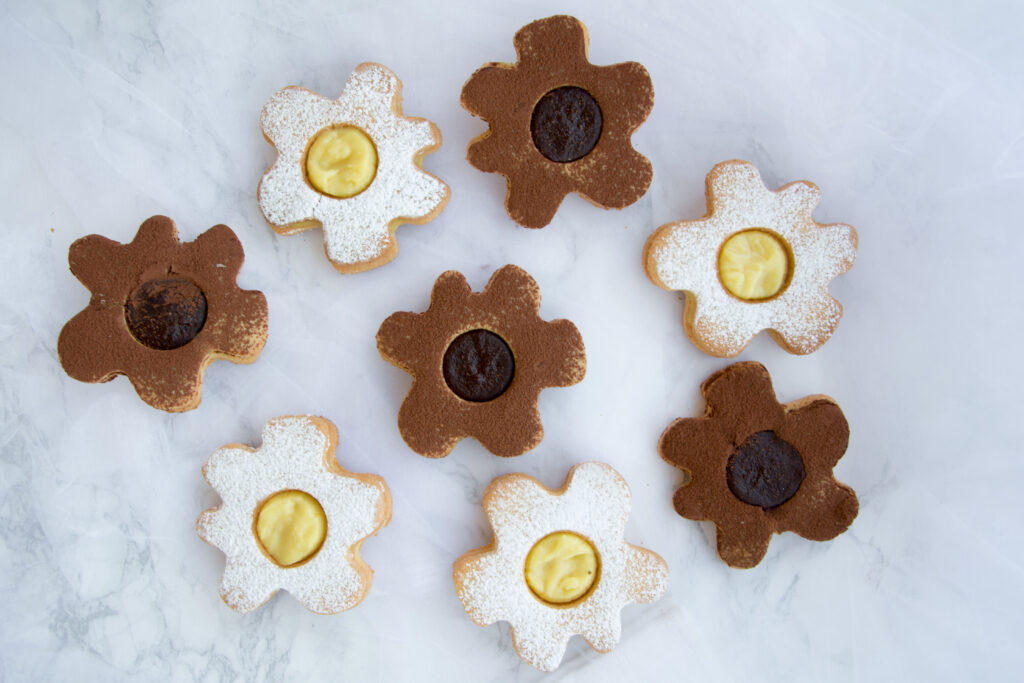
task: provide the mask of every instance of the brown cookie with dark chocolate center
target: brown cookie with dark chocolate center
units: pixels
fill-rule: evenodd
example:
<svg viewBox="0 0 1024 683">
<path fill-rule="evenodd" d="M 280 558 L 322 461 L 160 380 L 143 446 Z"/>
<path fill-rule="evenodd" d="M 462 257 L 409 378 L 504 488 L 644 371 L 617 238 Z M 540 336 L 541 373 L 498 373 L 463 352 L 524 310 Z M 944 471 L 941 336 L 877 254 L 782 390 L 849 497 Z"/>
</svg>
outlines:
<svg viewBox="0 0 1024 683">
<path fill-rule="evenodd" d="M 189 410 L 200 404 L 203 370 L 213 359 L 222 358 L 238 363 L 250 363 L 258 357 L 266 341 L 268 320 L 266 299 L 261 292 L 240 289 L 235 281 L 245 255 L 234 232 L 225 225 L 216 225 L 191 242 L 180 242 L 172 219 L 156 215 L 143 223 L 131 243 L 122 244 L 94 234 L 75 241 L 68 252 L 71 271 L 92 293 L 90 304 L 64 326 L 57 344 L 61 363 L 68 375 L 83 382 L 105 382 L 120 374 L 127 375 L 141 398 L 154 407 L 174 413 Z"/>
<path fill-rule="evenodd" d="M 757 362 L 741 362 L 724 368 L 707 379 L 700 388 L 707 405 L 704 418 L 678 418 L 662 434 L 658 448 L 663 459 L 690 474 L 690 481 L 676 491 L 673 500 L 677 512 L 688 519 L 713 521 L 716 525 L 718 554 L 729 565 L 738 568 L 752 568 L 763 559 L 773 534 L 790 530 L 810 540 L 828 541 L 848 529 L 860 508 L 854 491 L 834 478 L 832 470 L 847 449 L 850 427 L 838 405 L 827 396 L 817 395 L 782 405 L 777 401 L 767 369 Z"/>
<path fill-rule="evenodd" d="M 635 202 L 648 190 L 652 177 L 651 163 L 631 146 L 631 135 L 647 117 L 653 105 L 653 87 L 647 70 L 635 61 L 596 67 L 587 60 L 587 33 L 584 25 L 571 16 L 554 16 L 527 24 L 513 38 L 518 60 L 515 64 L 490 63 L 477 70 L 462 88 L 461 103 L 467 111 L 487 121 L 490 129 L 470 143 L 467 159 L 481 171 L 500 173 L 507 178 L 506 210 L 511 218 L 525 227 L 542 228 L 550 222 L 566 194 L 574 192 L 601 208 L 622 208 Z"/>
<path fill-rule="evenodd" d="M 399 431 L 411 449 L 427 457 L 444 457 L 463 438 L 474 437 L 496 456 L 517 456 L 537 446 L 544 435 L 537 404 L 540 391 L 546 387 L 569 386 L 581 381 L 587 369 L 583 341 L 575 325 L 564 318 L 548 322 L 539 317 L 540 290 L 533 278 L 515 265 L 507 265 L 494 273 L 483 292 L 473 293 L 462 274 L 452 270 L 441 275 L 433 287 L 430 306 L 424 313 L 397 312 L 383 322 L 377 335 L 378 349 L 384 359 L 415 376 L 398 416 Z"/>
</svg>

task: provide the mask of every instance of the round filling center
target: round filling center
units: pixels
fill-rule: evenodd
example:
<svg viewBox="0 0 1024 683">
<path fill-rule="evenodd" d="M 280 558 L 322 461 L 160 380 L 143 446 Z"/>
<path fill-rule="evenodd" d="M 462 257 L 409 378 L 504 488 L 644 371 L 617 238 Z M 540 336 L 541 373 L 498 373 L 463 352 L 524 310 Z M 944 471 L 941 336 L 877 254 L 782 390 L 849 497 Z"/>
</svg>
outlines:
<svg viewBox="0 0 1024 683">
<path fill-rule="evenodd" d="M 314 556 L 320 549 L 325 539 L 327 524 L 325 513 L 317 500 L 307 493 L 296 490 L 286 490 L 275 493 L 266 500 L 258 510 L 255 523 L 255 532 L 261 546 L 274 562 L 283 567 L 294 566 Z"/>
<path fill-rule="evenodd" d="M 320 192 L 338 198 L 351 197 L 365 190 L 375 178 L 378 161 L 376 148 L 368 135 L 358 128 L 346 126 L 326 129 L 318 134 L 309 149 L 306 160 L 306 170 L 309 181 Z"/>
<path fill-rule="evenodd" d="M 584 89 L 574 86 L 564 86 L 555 89 L 544 95 L 535 106 L 531 121 L 531 132 L 534 144 L 543 156 L 554 162 L 571 162 L 581 159 L 594 149 L 602 132 L 603 120 L 601 109 L 594 97 Z"/>
<path fill-rule="evenodd" d="M 193 340 L 204 326 L 207 316 L 207 301 L 202 291 L 194 283 L 181 278 L 169 277 L 144 282 L 133 291 L 126 302 L 124 310 L 127 327 L 136 340 L 148 347 L 160 350 L 171 350 L 181 347 Z"/>
<path fill-rule="evenodd" d="M 790 262 L 789 253 L 782 239 L 765 230 L 754 228 L 733 234 L 724 243 L 720 251 L 718 265 L 720 279 L 724 287 L 732 294 L 744 300 L 757 300 L 772 298 L 786 286 L 790 273 Z"/>
<path fill-rule="evenodd" d="M 483 328 L 462 333 L 452 341 L 445 353 L 443 360 L 443 375 L 448 386 L 456 395 L 465 400 L 475 402 L 485 402 L 495 399 L 505 392 L 512 382 L 515 372 L 515 362 L 513 354 L 507 343 L 498 335 Z"/>
<path fill-rule="evenodd" d="M 774 431 L 762 431 L 754 434 L 732 454 L 727 464 L 727 484 L 732 493 L 743 502 L 767 509 L 779 506 L 794 496 L 799 488 L 806 474 L 801 456 L 791 444 L 778 438 Z"/>
<path fill-rule="evenodd" d="M 528 586 L 538 598 L 545 602 L 558 605 L 573 602 L 587 594 L 598 579 L 599 559 L 596 550 L 586 538 L 573 532 L 559 531 L 546 536 L 535 544 L 527 555 L 525 566 L 525 575 Z"/>
</svg>

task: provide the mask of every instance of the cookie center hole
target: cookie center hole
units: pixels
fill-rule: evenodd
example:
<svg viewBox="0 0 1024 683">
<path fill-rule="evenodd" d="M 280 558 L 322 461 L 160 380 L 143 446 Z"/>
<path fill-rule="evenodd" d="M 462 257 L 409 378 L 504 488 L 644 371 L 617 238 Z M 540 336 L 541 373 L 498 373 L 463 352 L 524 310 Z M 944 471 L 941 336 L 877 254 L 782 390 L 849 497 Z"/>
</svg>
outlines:
<svg viewBox="0 0 1024 683">
<path fill-rule="evenodd" d="M 792 265 L 791 250 L 781 237 L 763 228 L 754 228 L 734 233 L 724 242 L 719 252 L 718 266 L 720 280 L 728 292 L 741 299 L 754 301 L 770 299 L 781 293 L 788 285 L 791 278 Z"/>
<path fill-rule="evenodd" d="M 746 503 L 768 509 L 776 507 L 786 502 L 795 495 L 805 477 L 806 472 L 802 458 L 793 446 L 780 438 L 772 431 L 762 431 L 754 434 L 730 456 L 726 471 L 728 487 L 737 498 Z"/>
<path fill-rule="evenodd" d="M 587 538 L 570 531 L 558 531 L 545 536 L 532 547 L 527 556 L 525 564 L 525 578 L 530 589 L 541 601 L 554 605 L 565 605 L 579 600 L 590 592 L 598 580 L 600 563 L 597 551 Z"/>
<path fill-rule="evenodd" d="M 160 350 L 172 350 L 186 345 L 196 337 L 204 326 L 207 316 L 207 300 L 202 291 L 193 283 L 183 278 L 171 277 L 146 281 L 137 287 L 129 296 L 124 308 L 126 324 L 133 337 L 147 347 Z"/>
<path fill-rule="evenodd" d="M 448 387 L 460 398 L 473 402 L 486 402 L 497 398 L 505 392 L 512 382 L 515 372 L 515 360 L 511 349 L 502 337 L 488 330 L 477 329 L 463 333 L 453 340 L 444 354 L 443 363 L 443 375 Z"/>
<path fill-rule="evenodd" d="M 306 158 L 306 175 L 313 187 L 321 193 L 338 198 L 352 197 L 364 191 L 374 180 L 378 164 L 377 150 L 371 138 L 361 129 L 350 126 L 327 128 L 318 134 L 310 146 Z"/>
<path fill-rule="evenodd" d="M 320 503 L 308 493 L 297 490 L 284 490 L 276 493 L 267 498 L 258 509 L 254 524 L 254 532 L 263 551 L 279 566 L 287 568 L 306 562 L 319 552 L 326 536 L 327 524 L 326 516 Z"/>
<path fill-rule="evenodd" d="M 602 131 L 603 119 L 600 106 L 589 92 L 576 86 L 563 86 L 550 91 L 539 100 L 534 109 L 531 120 L 531 132 L 534 144 L 543 156 L 552 161 L 564 163 L 579 160 L 591 152 L 597 144 Z"/>
</svg>

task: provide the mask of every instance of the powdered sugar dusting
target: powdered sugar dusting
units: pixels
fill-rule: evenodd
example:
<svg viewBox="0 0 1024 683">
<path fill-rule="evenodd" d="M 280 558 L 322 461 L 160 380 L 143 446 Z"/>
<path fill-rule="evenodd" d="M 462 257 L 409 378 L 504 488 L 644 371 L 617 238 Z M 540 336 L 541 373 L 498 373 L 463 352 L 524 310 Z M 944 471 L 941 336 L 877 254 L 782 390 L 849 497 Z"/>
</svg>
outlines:
<svg viewBox="0 0 1024 683">
<path fill-rule="evenodd" d="M 401 116 L 400 104 L 392 107 L 394 100 L 400 97 L 400 82 L 393 72 L 378 64 L 368 63 L 359 65 L 349 78 L 343 94 L 336 100 L 330 100 L 303 88 L 291 87 L 279 91 L 265 105 L 260 119 L 264 132 L 278 150 L 278 158 L 260 182 L 259 204 L 268 222 L 285 232 L 295 232 L 308 228 L 313 221 L 322 224 L 328 258 L 339 265 L 354 265 L 374 260 L 386 251 L 392 239 L 393 223 L 425 219 L 442 208 L 449 194 L 447 185 L 418 167 L 417 160 L 427 149 L 441 145 L 440 134 L 430 122 Z M 351 124 L 367 133 L 377 148 L 378 166 L 375 178 L 365 191 L 352 197 L 341 199 L 319 193 L 307 183 L 303 168 L 307 148 L 314 137 L 325 128 Z"/>
<path fill-rule="evenodd" d="M 651 238 L 648 260 L 661 287 L 688 292 L 687 317 L 700 347 L 713 354 L 728 357 L 738 355 L 760 330 L 773 329 L 794 353 L 811 353 L 829 339 L 841 317 L 842 307 L 828 294 L 828 282 L 850 268 L 856 256 L 857 236 L 852 227 L 842 224 L 820 225 L 810 217 L 820 200 L 820 190 L 810 182 L 795 182 L 774 192 L 766 189 L 754 165 L 739 160 L 720 163 L 710 172 L 709 216 L 701 220 L 672 223 L 659 228 Z M 793 253 L 792 281 L 782 294 L 767 301 L 743 301 L 729 294 L 719 280 L 717 260 L 719 247 L 731 235 L 744 229 L 765 228 L 784 238 Z"/>
<path fill-rule="evenodd" d="M 668 567 L 654 552 L 625 543 L 623 536 L 632 501 L 627 484 L 613 468 L 601 463 L 586 463 L 572 468 L 564 494 L 556 495 L 528 476 L 514 473 L 494 480 L 485 494 L 485 508 L 495 536 L 492 550 L 472 551 L 455 563 L 456 590 L 470 618 L 483 627 L 501 619 L 510 622 L 517 650 L 523 659 L 541 670 L 550 671 L 559 666 L 570 636 L 580 633 L 596 650 L 606 652 L 618 644 L 621 628 L 620 611 L 627 603 L 655 601 L 667 588 Z M 571 607 L 550 607 L 535 597 L 525 581 L 524 566 L 526 555 L 537 541 L 554 531 L 573 531 L 589 539 L 599 554 L 600 576 L 590 596 Z"/>
<path fill-rule="evenodd" d="M 362 600 L 369 588 L 369 582 L 351 565 L 352 547 L 388 522 L 389 494 L 386 484 L 378 476 L 360 475 L 371 483 L 350 475 L 329 471 L 323 463 L 334 461 L 334 447 L 328 434 L 309 416 L 279 417 L 268 422 L 263 430 L 261 447 L 256 451 L 242 446 L 225 446 L 214 453 L 203 468 L 204 476 L 224 501 L 220 507 L 203 513 L 196 523 L 199 536 L 225 553 L 227 561 L 221 584 L 221 594 L 227 604 L 240 612 L 249 612 L 266 602 L 278 589 L 285 589 L 312 611 L 329 615 L 352 607 Z M 274 493 L 291 489 L 305 491 L 320 503 L 327 519 L 327 535 L 319 552 L 305 564 L 284 569 L 270 560 L 262 551 L 253 532 L 253 519 L 261 502 Z"/>
</svg>

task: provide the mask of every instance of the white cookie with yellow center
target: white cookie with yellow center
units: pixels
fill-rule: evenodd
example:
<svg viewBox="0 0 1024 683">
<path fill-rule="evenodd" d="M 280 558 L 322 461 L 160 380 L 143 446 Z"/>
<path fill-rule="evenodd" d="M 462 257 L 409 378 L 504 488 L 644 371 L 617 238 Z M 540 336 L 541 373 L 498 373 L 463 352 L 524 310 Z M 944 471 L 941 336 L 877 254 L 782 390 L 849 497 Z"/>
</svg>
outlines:
<svg viewBox="0 0 1024 683">
<path fill-rule="evenodd" d="M 652 282 L 665 289 L 686 292 L 684 325 L 689 338 L 706 353 L 721 357 L 736 357 L 759 332 L 767 329 L 784 349 L 795 354 L 812 353 L 830 338 L 842 315 L 842 306 L 827 292 L 830 281 L 850 269 L 856 257 L 858 243 L 857 232 L 847 224 L 819 224 L 811 217 L 821 198 L 819 187 L 807 181 L 794 182 L 772 191 L 765 187 L 756 168 L 750 162 L 735 160 L 718 163 L 706 177 L 707 213 L 703 219 L 673 222 L 659 227 L 648 240 L 644 255 L 645 269 Z"/>
<path fill-rule="evenodd" d="M 322 226 L 326 256 L 338 271 L 348 273 L 373 269 L 390 261 L 399 253 L 394 231 L 402 223 L 425 223 L 435 218 L 446 205 L 450 192 L 446 184 L 421 168 L 423 157 L 441 146 L 441 134 L 436 126 L 425 119 L 405 116 L 402 111 L 401 81 L 386 66 L 365 62 L 354 69 L 341 96 L 335 101 L 295 85 L 278 91 L 264 106 L 260 120 L 265 138 L 278 149 L 278 157 L 260 181 L 257 202 L 267 220 L 278 234 L 291 234 Z"/>
<path fill-rule="evenodd" d="M 624 533 L 631 506 L 630 490 L 621 476 L 607 464 L 593 462 L 574 466 L 561 490 L 552 491 L 525 474 L 510 474 L 493 480 L 484 493 L 483 504 L 495 536 L 490 545 L 466 553 L 454 563 L 453 574 L 456 591 L 471 620 L 483 627 L 500 620 L 510 622 L 514 646 L 521 658 L 542 671 L 552 671 L 560 665 L 570 636 L 579 634 L 598 652 L 607 652 L 617 645 L 621 634 L 620 610 L 627 604 L 652 602 L 665 593 L 669 572 L 663 559 L 651 551 L 625 542 Z"/>
<path fill-rule="evenodd" d="M 242 613 L 252 611 L 266 602 L 281 588 L 289 592 L 308 609 L 319 614 L 332 614 L 355 607 L 369 592 L 373 571 L 358 554 L 363 540 L 377 533 L 391 518 L 391 497 L 386 483 L 376 475 L 351 473 L 341 468 L 335 457 L 338 435 L 335 426 L 323 417 L 291 416 L 272 419 L 265 425 L 259 450 L 237 444 L 226 445 L 212 455 L 202 469 L 204 477 L 222 498 L 222 506 L 202 512 L 195 525 L 201 539 L 221 550 L 228 557 L 219 589 L 225 604 Z"/>
</svg>

